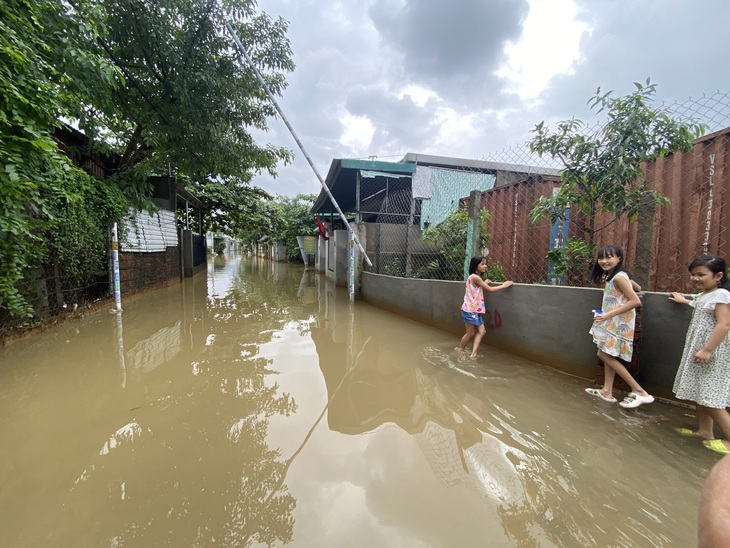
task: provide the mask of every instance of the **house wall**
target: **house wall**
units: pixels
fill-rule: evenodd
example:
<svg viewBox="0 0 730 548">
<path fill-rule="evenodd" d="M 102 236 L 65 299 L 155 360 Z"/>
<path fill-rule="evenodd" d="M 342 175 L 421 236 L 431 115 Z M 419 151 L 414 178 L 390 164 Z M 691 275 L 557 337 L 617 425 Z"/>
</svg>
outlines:
<svg viewBox="0 0 730 548">
<path fill-rule="evenodd" d="M 145 211 L 129 211 L 122 224 L 122 232 L 120 238 L 120 250 L 126 252 L 148 253 L 165 251 L 167 247 L 178 247 L 178 239 L 175 212 L 161 209 L 151 215 Z"/>
<path fill-rule="evenodd" d="M 692 260 L 705 251 L 730 259 L 730 237 L 727 232 L 730 189 L 730 128 L 697 139 L 691 152 L 674 154 L 658 159 L 646 166 L 646 176 L 651 182 L 651 187 L 669 198 L 671 205 L 667 208 L 658 208 L 655 220 L 655 257 L 650 274 L 650 284 L 654 290 L 669 291 L 678 286 L 687 285 L 687 266 Z"/>
<path fill-rule="evenodd" d="M 538 283 L 548 279 L 548 263 L 546 256 L 551 246 L 551 221 L 547 219 L 534 224 L 529 221 L 529 214 L 534 204 L 540 197 L 549 197 L 558 186 L 557 180 L 536 177 L 524 179 L 518 182 L 497 187 L 482 193 L 481 208 L 489 211 L 490 217 L 486 224 L 486 229 L 490 237 L 488 245 L 490 262 L 498 263 L 506 270 L 508 278 L 527 283 Z"/>
<path fill-rule="evenodd" d="M 180 258 L 179 247 L 166 247 L 162 252 L 135 253 L 125 252 L 119 252 L 120 288 L 123 300 L 125 294 L 130 294 L 151 288 L 166 285 L 180 280 Z"/>
<path fill-rule="evenodd" d="M 484 317 L 488 329 L 482 343 L 504 351 L 591 381 L 596 377 L 596 348 L 588 332 L 591 326 L 591 310 L 600 307 L 602 298 L 601 289 L 525 284 L 515 284 L 510 289 L 486 295 L 487 313 Z M 399 278 L 363 272 L 361 296 L 364 301 L 416 321 L 453 333 L 455 346 L 465 330 L 460 310 L 464 293 L 464 282 Z M 686 332 L 691 316 L 691 308 L 669 301 L 667 294 L 645 292 L 643 296 L 641 342 L 638 360 L 638 379 L 644 388 L 660 397 L 673 398 L 671 388 L 681 356 Z"/>
<path fill-rule="evenodd" d="M 272 258 L 274 261 L 283 262 L 287 261 L 287 246 L 280 242 L 275 242 L 273 245 L 272 254 Z"/>
</svg>

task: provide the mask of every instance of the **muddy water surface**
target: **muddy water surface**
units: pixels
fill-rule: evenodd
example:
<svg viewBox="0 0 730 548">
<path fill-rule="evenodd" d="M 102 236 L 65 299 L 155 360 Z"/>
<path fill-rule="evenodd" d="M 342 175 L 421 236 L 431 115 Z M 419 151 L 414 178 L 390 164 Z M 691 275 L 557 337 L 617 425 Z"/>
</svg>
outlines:
<svg viewBox="0 0 730 548">
<path fill-rule="evenodd" d="M 672 427 L 692 425 L 693 417 L 684 410 L 661 402 L 629 411 L 584 395 L 585 382 L 484 347 L 476 362 L 454 352 L 458 337 L 414 323 L 362 303 L 348 304 L 347 294 L 308 269 L 242 258 L 215 258 L 205 276 L 125 302 L 122 317 L 101 313 L 0 348 L 0 546 L 224 546 L 473 547 L 695 546 L 697 505 L 703 480 L 718 457 L 693 440 L 676 437 Z"/>
</svg>

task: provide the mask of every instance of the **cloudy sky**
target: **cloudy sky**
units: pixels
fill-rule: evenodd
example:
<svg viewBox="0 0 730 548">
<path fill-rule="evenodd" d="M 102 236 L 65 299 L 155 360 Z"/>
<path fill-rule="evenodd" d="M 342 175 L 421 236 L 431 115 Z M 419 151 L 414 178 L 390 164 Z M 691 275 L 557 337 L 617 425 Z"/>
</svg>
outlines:
<svg viewBox="0 0 730 548">
<path fill-rule="evenodd" d="M 621 95 L 631 92 L 635 81 L 644 82 L 648 76 L 658 87 L 657 97 L 667 105 L 730 91 L 730 73 L 727 69 L 726 25 L 730 19 L 730 2 L 723 0 L 362 0 L 259 0 L 259 9 L 287 21 L 297 69 L 288 76 L 289 86 L 278 102 L 324 178 L 333 158 L 369 158 L 396 162 L 409 152 L 475 159 L 507 159 L 501 151 L 523 146 L 535 125 L 543 120 L 550 123 L 574 117 L 587 121 L 595 119 L 586 104 L 598 86 Z M 296 158 L 292 164 L 279 167 L 279 177 L 257 176 L 252 183 L 274 194 L 319 193 L 320 183 L 282 121 L 272 118 L 268 134 L 256 134 L 257 139 L 294 149 Z"/>
</svg>

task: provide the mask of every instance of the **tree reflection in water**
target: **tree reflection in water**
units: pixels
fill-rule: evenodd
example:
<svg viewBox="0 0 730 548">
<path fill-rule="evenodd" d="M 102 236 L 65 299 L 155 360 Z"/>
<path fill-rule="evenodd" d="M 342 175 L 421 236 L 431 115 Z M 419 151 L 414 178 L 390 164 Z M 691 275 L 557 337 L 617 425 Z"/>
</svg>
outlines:
<svg viewBox="0 0 730 548">
<path fill-rule="evenodd" d="M 166 387 L 164 391 L 147 395 L 152 403 L 137 411 L 133 422 L 111 435 L 97 459 L 80 476 L 76 489 L 109 489 L 115 482 L 122 486 L 122 498 L 135 501 L 118 510 L 123 522 L 106 536 L 112 545 L 153 545 L 160 540 L 174 538 L 185 544 L 223 539 L 228 546 L 270 545 L 292 541 L 294 499 L 284 482 L 289 462 L 280 460 L 281 451 L 266 444 L 270 416 L 294 414 L 298 405 L 271 380 L 270 360 L 259 355 L 259 346 L 272 340 L 278 330 L 297 321 L 303 331 L 312 320 L 307 304 L 296 298 L 299 278 L 275 283 L 250 283 L 257 274 L 255 270 L 226 280 L 226 290 L 208 291 L 207 307 L 198 307 L 183 330 L 201 343 L 189 348 L 191 377 L 185 382 L 179 382 L 180 371 L 160 366 L 148 375 L 170 375 L 168 383 L 148 383 L 153 387 Z M 136 380 L 144 385 L 150 377 L 143 377 Z"/>
</svg>

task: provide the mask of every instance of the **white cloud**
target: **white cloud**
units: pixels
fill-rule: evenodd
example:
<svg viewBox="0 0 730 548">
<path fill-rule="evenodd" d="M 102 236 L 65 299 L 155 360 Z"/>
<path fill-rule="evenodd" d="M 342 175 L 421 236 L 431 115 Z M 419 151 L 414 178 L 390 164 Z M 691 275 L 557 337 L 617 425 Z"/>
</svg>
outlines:
<svg viewBox="0 0 730 548">
<path fill-rule="evenodd" d="M 592 29 L 584 22 L 577 20 L 578 10 L 573 0 L 529 0 L 530 11 L 523 25 L 522 34 L 518 41 L 508 43 L 504 49 L 507 59 L 495 74 L 509 81 L 505 91 L 517 94 L 524 101 L 535 100 L 557 74 L 574 74 L 574 65 L 580 58 L 580 41 L 584 34 L 590 35 Z"/>
<path fill-rule="evenodd" d="M 364 155 L 371 143 L 375 128 L 370 120 L 364 116 L 354 116 L 349 113 L 340 119 L 345 128 L 345 130 L 338 140 L 341 144 L 352 149 L 354 154 L 353 155 L 357 157 Z"/>
<path fill-rule="evenodd" d="M 414 84 L 409 84 L 402 89 L 397 96 L 399 100 L 407 96 L 409 96 L 415 104 L 422 108 L 424 107 L 429 99 L 438 97 L 438 95 L 433 91 L 424 87 Z"/>
<path fill-rule="evenodd" d="M 452 150 L 464 149 L 472 141 L 478 137 L 479 129 L 475 127 L 476 113 L 459 113 L 451 108 L 443 107 L 438 109 L 436 116 L 439 125 L 438 136 L 434 143 L 435 147 L 445 150 Z M 433 150 L 432 153 L 439 154 L 438 150 Z"/>
<path fill-rule="evenodd" d="M 291 22 L 289 34 L 297 67 L 287 78 L 290 85 L 279 102 L 319 171 L 325 174 L 334 158 L 376 156 L 393 161 L 408 151 L 466 158 L 486 158 L 507 149 L 509 161 L 524 162 L 511 148 L 524 145 L 536 123 L 576 118 L 590 123 L 595 115 L 585 104 L 599 86 L 620 95 L 633 91 L 632 82 L 649 78 L 658 85 L 657 101 L 674 102 L 730 89 L 730 71 L 722 70 L 726 22 L 730 16 L 730 1 L 706 0 L 699 5 L 681 0 L 635 0 L 631 2 L 582 0 L 435 0 L 426 3 L 414 0 L 347 2 L 336 0 L 264 0 L 259 7 L 274 17 L 281 16 Z M 270 131 L 256 140 L 294 149 L 294 163 L 280 166 L 278 180 L 262 173 L 252 183 L 274 193 L 288 194 L 319 192 L 319 183 L 280 119 L 270 119 Z"/>
</svg>

